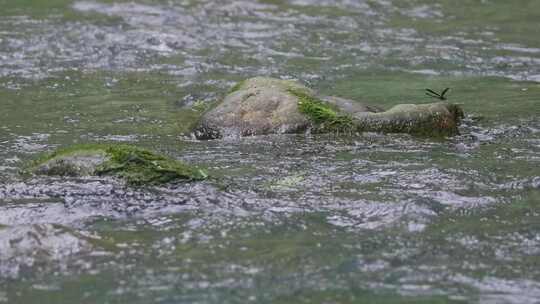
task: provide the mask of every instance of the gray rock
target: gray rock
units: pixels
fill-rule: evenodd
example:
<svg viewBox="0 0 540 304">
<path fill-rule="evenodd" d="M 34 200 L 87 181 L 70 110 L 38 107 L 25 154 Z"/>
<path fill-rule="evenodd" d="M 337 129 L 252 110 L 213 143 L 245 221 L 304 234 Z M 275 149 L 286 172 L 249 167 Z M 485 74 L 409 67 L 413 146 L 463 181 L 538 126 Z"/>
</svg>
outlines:
<svg viewBox="0 0 540 304">
<path fill-rule="evenodd" d="M 195 131 L 196 137 L 200 139 L 211 139 L 225 137 L 288 133 L 297 133 L 305 131 L 311 124 L 310 120 L 298 110 L 299 99 L 288 91 L 290 88 L 311 91 L 295 82 L 268 78 L 257 77 L 245 81 L 239 84 L 236 89 L 226 96 L 223 102 L 213 109 L 205 114 Z"/>
<path fill-rule="evenodd" d="M 459 106 L 441 102 L 429 104 L 402 104 L 385 111 L 381 108 L 338 97 L 318 97 L 314 91 L 294 81 L 260 77 L 256 77 L 244 81 L 235 86 L 222 102 L 204 115 L 194 131 L 195 136 L 199 139 L 210 139 L 270 134 L 299 133 L 309 130 L 315 133 L 333 132 L 340 133 L 352 133 L 368 131 L 391 133 L 408 133 L 429 136 L 444 136 L 458 134 L 457 126 L 464 113 Z"/>
</svg>

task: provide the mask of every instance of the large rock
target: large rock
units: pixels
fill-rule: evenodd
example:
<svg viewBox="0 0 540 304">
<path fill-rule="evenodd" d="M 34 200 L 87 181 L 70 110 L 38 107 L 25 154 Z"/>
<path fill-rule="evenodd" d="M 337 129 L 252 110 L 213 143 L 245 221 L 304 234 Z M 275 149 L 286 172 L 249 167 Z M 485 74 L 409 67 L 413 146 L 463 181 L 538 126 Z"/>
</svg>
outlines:
<svg viewBox="0 0 540 304">
<path fill-rule="evenodd" d="M 408 133 L 429 136 L 444 136 L 457 134 L 457 128 L 463 113 L 459 106 L 442 102 L 416 105 L 412 104 L 397 105 L 386 111 L 380 108 L 337 97 L 318 97 L 314 91 L 294 81 L 260 77 L 255 77 L 239 83 L 225 98 L 221 103 L 204 115 L 194 131 L 195 136 L 199 139 L 213 139 L 227 137 L 304 132 L 308 130 L 314 133 L 334 132 L 339 133 L 353 133 L 367 131 L 394 133 Z"/>
<path fill-rule="evenodd" d="M 240 83 L 226 96 L 225 100 L 216 107 L 205 114 L 195 132 L 197 139 L 210 139 L 233 136 L 243 136 L 282 133 L 295 133 L 305 131 L 311 124 L 309 118 L 298 111 L 298 97 L 290 93 L 291 89 L 304 91 L 308 94 L 314 94 L 309 89 L 295 82 L 291 81 L 257 77 Z"/>
<path fill-rule="evenodd" d="M 177 181 L 193 181 L 206 179 L 207 175 L 204 171 L 170 158 L 139 148 L 127 145 L 116 145 L 88 144 L 86 145 L 78 145 L 68 148 L 59 150 L 38 160 L 32 165 L 31 170 L 34 174 L 56 176 L 112 176 L 120 178 L 133 185 L 152 184 L 159 184 Z"/>
</svg>

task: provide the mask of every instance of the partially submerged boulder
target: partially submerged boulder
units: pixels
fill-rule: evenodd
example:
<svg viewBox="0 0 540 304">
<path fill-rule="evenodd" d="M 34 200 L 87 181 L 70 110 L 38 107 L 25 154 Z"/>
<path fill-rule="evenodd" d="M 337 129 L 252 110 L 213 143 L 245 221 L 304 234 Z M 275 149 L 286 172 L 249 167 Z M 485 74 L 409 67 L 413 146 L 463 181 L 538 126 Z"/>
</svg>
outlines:
<svg viewBox="0 0 540 304">
<path fill-rule="evenodd" d="M 311 124 L 308 117 L 298 111 L 298 98 L 288 91 L 292 90 L 305 91 L 306 94 L 314 94 L 311 90 L 293 81 L 281 80 L 269 78 L 257 77 L 242 82 L 236 85 L 226 97 L 224 101 L 204 115 L 195 132 L 196 137 L 200 139 L 212 139 L 233 136 L 244 136 L 283 133 L 296 133 L 305 131 Z"/>
<path fill-rule="evenodd" d="M 397 105 L 386 111 L 376 106 L 372 106 L 338 97 L 318 97 L 314 91 L 294 81 L 260 77 L 256 77 L 244 81 L 235 86 L 222 102 L 203 116 L 194 132 L 197 139 L 213 139 L 232 136 L 242 136 L 289 133 L 301 133 L 309 130 L 313 133 L 352 133 L 368 131 L 391 133 L 408 133 L 429 136 L 445 136 L 458 134 L 457 128 L 463 113 L 459 106 L 443 102 L 416 105 L 412 104 Z"/>
<path fill-rule="evenodd" d="M 194 181 L 206 179 L 207 175 L 204 171 L 184 163 L 147 150 L 132 146 L 124 145 L 86 144 L 58 150 L 35 162 L 31 170 L 34 174 L 54 176 L 113 176 L 124 180 L 129 184 L 135 185 L 152 184 L 160 184 L 178 181 Z"/>
</svg>

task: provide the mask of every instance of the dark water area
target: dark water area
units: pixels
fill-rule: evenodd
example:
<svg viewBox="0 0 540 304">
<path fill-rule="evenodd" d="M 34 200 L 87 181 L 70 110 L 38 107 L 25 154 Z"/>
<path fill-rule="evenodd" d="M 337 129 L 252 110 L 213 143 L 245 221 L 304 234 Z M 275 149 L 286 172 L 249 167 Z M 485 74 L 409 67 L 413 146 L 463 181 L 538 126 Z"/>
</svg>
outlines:
<svg viewBox="0 0 540 304">
<path fill-rule="evenodd" d="M 532 0 L 434 1 L 349 0 L 167 1 L 31 1 L 0 0 L 0 303 L 520 303 L 540 304 L 540 40 L 538 33 L 540 2 Z M 428 103 L 424 88 L 441 89 L 450 86 L 449 101 L 461 104 L 466 114 L 458 136 L 435 140 L 404 135 L 367 133 L 350 136 L 300 134 L 202 141 L 194 140 L 189 132 L 204 110 L 220 99 L 239 80 L 258 75 L 297 80 L 323 93 L 388 107 L 401 103 Z M 33 177 L 19 174 L 28 161 L 56 148 L 87 142 L 129 143 L 152 149 L 205 168 L 213 178 L 200 183 L 134 188 L 114 179 Z"/>
</svg>

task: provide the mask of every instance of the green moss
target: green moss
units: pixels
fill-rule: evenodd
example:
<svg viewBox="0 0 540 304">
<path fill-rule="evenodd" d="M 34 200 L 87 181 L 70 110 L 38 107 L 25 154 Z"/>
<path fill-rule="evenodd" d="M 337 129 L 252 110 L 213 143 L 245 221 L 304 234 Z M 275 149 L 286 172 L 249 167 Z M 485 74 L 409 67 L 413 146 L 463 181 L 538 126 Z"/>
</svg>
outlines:
<svg viewBox="0 0 540 304">
<path fill-rule="evenodd" d="M 355 131 L 355 124 L 350 116 L 341 113 L 329 104 L 314 97 L 303 91 L 290 88 L 287 90 L 299 99 L 298 105 L 299 111 L 309 117 L 310 120 L 317 125 L 320 132 L 351 132 Z"/>
<path fill-rule="evenodd" d="M 229 90 L 228 94 L 231 94 L 235 92 L 240 90 L 245 83 L 245 81 L 241 81 L 236 84 Z"/>
<path fill-rule="evenodd" d="M 79 144 L 68 147 L 61 148 L 51 153 L 42 155 L 41 157 L 37 159 L 35 163 L 38 164 L 56 158 L 65 156 L 82 155 L 90 155 L 99 153 L 103 153 L 110 145 L 104 144 Z"/>
<path fill-rule="evenodd" d="M 56 175 L 71 175 L 69 174 L 62 174 L 62 170 L 53 169 L 60 165 L 60 169 L 68 169 L 64 172 L 69 172 L 71 166 L 68 161 L 63 161 L 63 159 L 88 156 L 104 157 L 102 161 L 94 167 L 92 174 L 102 176 L 107 175 L 119 177 L 123 179 L 129 184 L 133 185 L 152 184 L 161 184 L 174 181 L 193 181 L 206 179 L 207 175 L 204 171 L 175 160 L 138 147 L 126 145 L 86 144 L 58 150 L 50 155 L 43 157 L 36 163 L 36 167 L 52 162 L 56 162 L 55 166 L 47 172 Z"/>
</svg>

